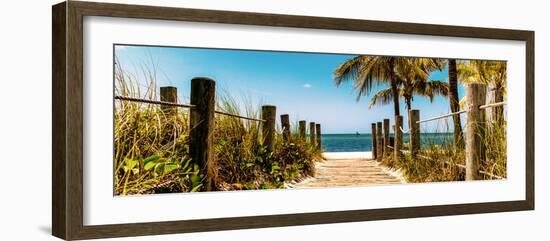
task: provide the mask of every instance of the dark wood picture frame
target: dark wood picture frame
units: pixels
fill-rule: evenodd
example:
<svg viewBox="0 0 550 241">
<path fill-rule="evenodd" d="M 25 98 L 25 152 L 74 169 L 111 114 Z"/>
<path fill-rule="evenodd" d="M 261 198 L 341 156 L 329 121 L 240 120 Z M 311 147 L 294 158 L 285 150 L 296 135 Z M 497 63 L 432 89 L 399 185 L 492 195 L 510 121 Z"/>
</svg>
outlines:
<svg viewBox="0 0 550 241">
<path fill-rule="evenodd" d="M 147 235 L 268 227 L 333 223 L 406 218 L 451 215 L 528 210 L 534 210 L 534 38 L 534 31 L 436 25 L 347 19 L 221 11 L 115 4 L 69 1 L 53 5 L 52 24 L 52 54 L 53 108 L 52 119 L 52 235 L 68 240 Z M 322 29 L 390 33 L 492 39 L 525 41 L 526 45 L 526 113 L 525 200 L 481 203 L 376 209 L 260 216 L 142 223 L 88 226 L 83 224 L 83 16 L 99 16 L 218 23 Z"/>
</svg>

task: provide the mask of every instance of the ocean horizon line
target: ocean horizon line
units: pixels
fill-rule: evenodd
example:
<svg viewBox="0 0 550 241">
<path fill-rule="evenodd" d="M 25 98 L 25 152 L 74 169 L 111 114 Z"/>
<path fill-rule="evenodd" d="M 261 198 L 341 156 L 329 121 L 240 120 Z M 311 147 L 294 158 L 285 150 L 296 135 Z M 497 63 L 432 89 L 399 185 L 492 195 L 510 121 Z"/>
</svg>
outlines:
<svg viewBox="0 0 550 241">
<path fill-rule="evenodd" d="M 355 132 L 357 133 L 323 133 L 320 135 L 355 135 L 359 134 L 360 135 L 371 135 L 373 134 L 369 132 L 365 133 L 359 132 Z M 453 134 L 453 132 L 422 132 L 419 134 Z M 394 132 L 389 133 L 392 134 L 394 134 Z M 409 133 L 405 133 L 403 134 L 407 134 Z"/>
</svg>

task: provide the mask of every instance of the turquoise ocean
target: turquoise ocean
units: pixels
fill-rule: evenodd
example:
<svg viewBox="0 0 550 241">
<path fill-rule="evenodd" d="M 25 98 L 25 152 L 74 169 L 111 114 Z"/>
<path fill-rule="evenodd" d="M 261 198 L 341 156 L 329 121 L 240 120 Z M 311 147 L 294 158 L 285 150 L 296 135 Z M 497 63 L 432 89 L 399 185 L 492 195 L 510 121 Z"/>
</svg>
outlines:
<svg viewBox="0 0 550 241">
<path fill-rule="evenodd" d="M 322 144 L 324 152 L 357 152 L 372 151 L 372 134 L 322 134 Z M 442 145 L 453 142 L 453 133 L 421 133 L 421 143 L 423 146 L 435 144 L 436 145 Z M 409 135 L 405 133 L 404 138 L 405 143 L 409 141 Z M 389 135 L 393 137 L 393 134 Z"/>
</svg>

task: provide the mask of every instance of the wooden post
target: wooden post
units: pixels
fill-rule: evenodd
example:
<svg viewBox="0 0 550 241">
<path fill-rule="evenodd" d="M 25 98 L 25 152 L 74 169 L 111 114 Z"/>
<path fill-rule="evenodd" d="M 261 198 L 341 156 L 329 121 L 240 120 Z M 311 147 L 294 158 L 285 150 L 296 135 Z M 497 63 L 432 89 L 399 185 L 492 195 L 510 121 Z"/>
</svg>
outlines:
<svg viewBox="0 0 550 241">
<path fill-rule="evenodd" d="M 410 124 L 409 122 L 410 128 L 410 139 L 409 148 L 410 152 L 413 156 L 417 154 L 419 154 L 418 153 L 420 149 L 420 127 L 419 123 L 417 123 L 419 120 L 419 110 L 415 109 L 413 109 L 409 111 Z"/>
<path fill-rule="evenodd" d="M 315 131 L 315 122 L 310 122 L 310 144 L 314 146 L 316 145 L 316 139 L 315 141 L 316 136 Z"/>
<path fill-rule="evenodd" d="M 399 115 L 395 116 L 394 135 L 394 146 L 393 144 L 394 150 L 394 157 L 395 161 L 400 162 L 401 162 L 401 156 L 402 158 L 401 151 L 403 140 L 403 134 L 401 129 L 403 124 L 403 117 Z"/>
<path fill-rule="evenodd" d="M 172 86 L 168 86 L 164 87 L 160 87 L 160 100 L 165 102 L 176 103 L 177 103 L 177 88 Z M 170 106 L 162 105 L 161 108 L 165 115 L 170 116 L 175 116 L 176 113 L 177 115 L 177 108 L 174 106 Z"/>
<path fill-rule="evenodd" d="M 383 132 L 384 130 L 383 137 L 383 141 L 384 147 L 383 145 L 384 156 L 388 156 L 391 153 L 389 148 L 387 147 L 391 144 L 390 137 L 390 120 L 388 119 L 384 119 L 383 122 Z"/>
<path fill-rule="evenodd" d="M 472 83 L 467 86 L 467 90 L 468 110 L 467 114 L 466 137 L 466 180 L 479 180 L 481 177 L 479 173 L 480 164 L 483 162 L 485 148 L 483 139 L 486 127 L 485 118 L 485 110 L 480 110 L 479 106 L 484 105 L 486 101 L 486 88 L 484 84 Z"/>
<path fill-rule="evenodd" d="M 285 142 L 290 142 L 290 125 L 289 116 L 288 114 L 284 114 L 280 116 L 281 120 L 281 125 L 282 129 L 283 139 Z"/>
<path fill-rule="evenodd" d="M 378 161 L 382 161 L 383 157 L 383 145 L 382 122 L 377 122 L 377 159 Z"/>
<path fill-rule="evenodd" d="M 299 135 L 301 140 L 305 142 L 306 140 L 306 122 L 305 120 L 301 120 L 300 122 L 299 120 Z"/>
<path fill-rule="evenodd" d="M 189 145 L 189 154 L 193 161 L 195 163 L 201 167 L 202 171 L 206 176 L 207 184 L 206 189 L 211 190 L 215 188 L 215 184 L 213 182 L 216 180 L 215 173 L 209 170 L 213 170 L 213 160 L 212 139 L 214 127 L 215 99 L 215 80 L 200 77 L 191 79 L 191 88 L 190 103 L 196 107 L 190 109 L 190 122 Z"/>
<path fill-rule="evenodd" d="M 316 137 L 317 145 L 320 149 L 322 147 L 321 138 L 321 124 L 316 124 Z"/>
<path fill-rule="evenodd" d="M 266 121 L 264 122 L 263 123 L 262 128 L 262 132 L 263 144 L 269 152 L 272 152 L 274 148 L 275 140 L 275 135 L 276 113 L 276 106 L 270 105 L 265 105 L 263 106 L 262 107 L 262 115 L 261 113 L 262 119 Z"/>
<path fill-rule="evenodd" d="M 373 159 L 377 159 L 377 136 L 376 123 L 371 123 L 371 133 L 372 151 L 372 155 Z"/>
</svg>

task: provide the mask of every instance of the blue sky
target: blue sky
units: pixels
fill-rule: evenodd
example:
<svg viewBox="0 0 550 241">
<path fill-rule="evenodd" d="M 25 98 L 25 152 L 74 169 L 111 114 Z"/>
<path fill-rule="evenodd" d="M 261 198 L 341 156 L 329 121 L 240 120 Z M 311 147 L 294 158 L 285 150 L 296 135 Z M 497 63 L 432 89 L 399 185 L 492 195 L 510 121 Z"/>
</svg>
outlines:
<svg viewBox="0 0 550 241">
<path fill-rule="evenodd" d="M 356 102 L 356 94 L 350 82 L 337 88 L 332 77 L 333 70 L 343 62 L 355 55 L 258 51 L 170 47 L 124 46 L 117 45 L 115 49 L 115 53 L 122 67 L 128 72 L 132 73 L 145 85 L 144 77 L 141 73 L 139 65 L 153 63 L 158 67 L 156 77 L 158 86 L 177 86 L 180 100 L 185 103 L 189 101 L 190 80 L 195 77 L 209 77 L 216 80 L 217 95 L 228 94 L 242 103 L 251 102 L 256 105 L 265 104 L 277 105 L 277 114 L 290 114 L 291 124 L 298 120 L 306 120 L 321 123 L 324 133 L 370 133 L 371 123 L 390 117 L 393 124 L 393 104 L 369 108 L 370 95 L 362 97 L 360 101 Z M 432 103 L 425 97 L 415 96 L 412 107 L 420 110 L 421 119 L 447 113 L 450 111 L 448 99 L 437 96 Z M 445 129 L 446 124 L 452 127 L 451 119 L 420 124 L 423 131 L 432 131 Z M 430 79 L 447 81 L 447 69 L 431 73 Z M 406 120 L 405 103 L 401 101 L 401 113 Z M 459 84 L 459 95 L 461 99 L 465 93 L 463 86 Z"/>
</svg>

